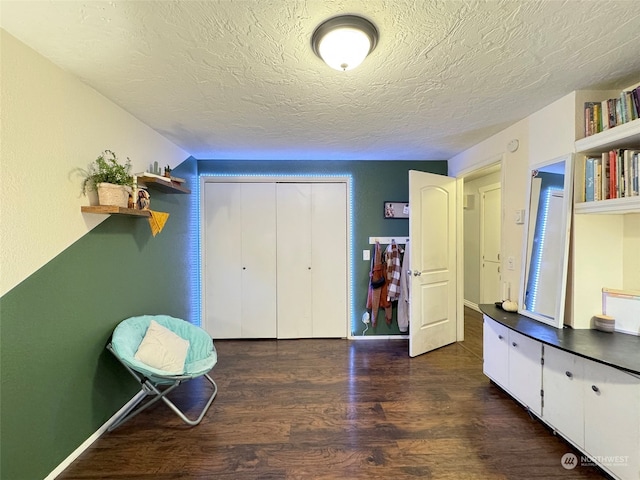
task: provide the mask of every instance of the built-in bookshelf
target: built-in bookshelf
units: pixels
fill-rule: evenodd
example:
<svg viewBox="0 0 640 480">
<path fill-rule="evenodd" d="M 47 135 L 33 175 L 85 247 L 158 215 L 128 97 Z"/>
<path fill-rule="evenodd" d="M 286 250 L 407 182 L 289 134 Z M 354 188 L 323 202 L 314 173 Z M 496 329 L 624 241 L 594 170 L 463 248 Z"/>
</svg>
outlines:
<svg viewBox="0 0 640 480">
<path fill-rule="evenodd" d="M 638 186 L 637 156 L 640 151 L 640 119 L 636 119 L 575 141 L 574 196 L 574 212 L 572 228 L 571 281 L 571 323 L 574 328 L 593 328 L 592 316 L 603 313 L 603 289 L 628 290 L 640 290 L 640 194 Z M 587 194 L 590 180 L 593 191 Z M 614 179 L 610 178 L 614 164 Z M 600 185 L 599 191 L 594 189 L 599 181 Z M 604 92 L 602 100 L 607 99 Z M 624 90 L 633 90 L 636 86 Z"/>
</svg>

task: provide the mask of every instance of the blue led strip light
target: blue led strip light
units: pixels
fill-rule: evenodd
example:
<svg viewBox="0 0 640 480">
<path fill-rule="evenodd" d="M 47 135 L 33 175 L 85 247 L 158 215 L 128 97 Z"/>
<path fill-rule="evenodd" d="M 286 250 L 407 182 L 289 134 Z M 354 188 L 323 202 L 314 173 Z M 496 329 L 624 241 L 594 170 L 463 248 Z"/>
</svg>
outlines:
<svg viewBox="0 0 640 480">
<path fill-rule="evenodd" d="M 200 217 L 201 213 L 200 206 L 200 182 L 198 178 L 193 189 L 193 195 L 191 195 L 191 209 L 189 227 L 189 242 L 191 246 L 190 251 L 191 252 L 188 256 L 188 264 L 195 274 L 191 276 L 190 283 L 190 309 L 191 307 L 190 317 L 195 325 L 202 326 L 201 311 L 201 300 L 202 296 L 201 283 L 201 266 Z"/>
<path fill-rule="evenodd" d="M 527 295 L 527 304 L 526 306 L 529 311 L 536 311 L 536 305 L 538 290 L 539 277 L 542 261 L 542 256 L 546 239 L 548 216 L 551 195 L 555 191 L 563 191 L 560 189 L 549 187 L 543 191 L 541 196 L 543 201 L 540 217 L 536 229 L 540 233 L 537 237 L 539 240 L 532 263 L 531 274 L 531 287 Z"/>
<path fill-rule="evenodd" d="M 316 178 L 320 179 L 333 178 L 347 180 L 348 202 L 348 250 L 347 254 L 348 258 L 349 293 L 350 299 L 348 316 L 349 320 L 349 332 L 353 336 L 356 322 L 353 317 L 355 310 L 354 280 L 353 278 L 355 269 L 353 249 L 354 229 L 354 207 L 353 178 L 351 174 L 282 174 L 278 173 L 268 174 L 257 174 L 245 173 L 239 174 L 217 173 L 199 174 L 192 207 L 191 231 L 196 233 L 191 237 L 192 265 L 196 266 L 196 274 L 191 282 L 191 300 L 192 318 L 197 319 L 197 324 L 202 325 L 202 272 L 201 219 L 200 179 L 204 177 L 221 177 L 234 178 L 245 177 L 279 179 L 286 178 Z"/>
</svg>

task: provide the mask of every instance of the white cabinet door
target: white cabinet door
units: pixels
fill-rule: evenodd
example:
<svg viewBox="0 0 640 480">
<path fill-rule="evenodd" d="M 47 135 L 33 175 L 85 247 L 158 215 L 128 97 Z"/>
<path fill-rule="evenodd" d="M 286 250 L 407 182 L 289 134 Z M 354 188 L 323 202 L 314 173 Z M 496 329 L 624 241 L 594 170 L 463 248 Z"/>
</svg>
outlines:
<svg viewBox="0 0 640 480">
<path fill-rule="evenodd" d="M 640 476 L 640 379 L 620 370 L 589 360 L 584 360 L 585 382 L 584 388 L 585 410 L 585 451 L 605 468 L 620 478 L 637 480 Z"/>
<path fill-rule="evenodd" d="M 542 364 L 541 366 L 542 352 L 542 344 L 538 341 L 532 339 L 510 329 L 509 334 L 509 371 L 508 388 L 511 394 L 539 416 L 541 414 Z"/>
<path fill-rule="evenodd" d="M 485 315 L 483 326 L 483 371 L 486 376 L 505 389 L 508 389 L 508 335 L 509 329 L 505 326 L 496 322 Z"/>
<path fill-rule="evenodd" d="M 213 338 L 274 338 L 276 334 L 276 261 L 275 198 L 275 183 L 215 183 L 204 183 L 203 194 L 204 199 L 202 217 L 203 231 L 203 326 Z"/>
<path fill-rule="evenodd" d="M 347 300 L 348 296 L 347 261 L 347 202 L 346 183 L 282 183 L 277 185 L 277 218 L 278 246 L 277 250 L 278 292 L 278 323 L 277 338 L 345 337 L 347 333 Z"/>
<path fill-rule="evenodd" d="M 543 381 L 544 397 L 544 403 L 542 411 L 543 419 L 551 426 L 578 447 L 584 448 L 584 404 L 583 400 L 584 378 L 584 363 L 580 357 L 550 346 L 544 345 Z"/>
</svg>

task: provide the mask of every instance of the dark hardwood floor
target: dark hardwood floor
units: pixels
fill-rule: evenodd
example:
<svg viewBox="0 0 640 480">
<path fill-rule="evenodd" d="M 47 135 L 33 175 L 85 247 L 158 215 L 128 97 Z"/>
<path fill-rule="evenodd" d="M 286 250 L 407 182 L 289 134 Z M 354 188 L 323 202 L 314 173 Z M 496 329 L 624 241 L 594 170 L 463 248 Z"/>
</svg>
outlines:
<svg viewBox="0 0 640 480">
<path fill-rule="evenodd" d="M 163 403 L 153 407 L 112 432 L 104 434 L 64 472 L 58 479 L 292 479 L 585 479 L 606 478 L 597 468 L 580 465 L 570 471 L 561 466 L 561 456 L 574 450 L 482 375 L 482 317 L 478 312 L 466 310 L 466 339 L 410 360 L 406 340 L 306 340 L 216 341 L 220 361 L 210 373 L 219 385 L 219 394 L 201 425 L 189 429 Z M 197 380 L 182 386 L 181 394 L 171 396 L 183 407 L 206 397 L 205 384 Z"/>
</svg>

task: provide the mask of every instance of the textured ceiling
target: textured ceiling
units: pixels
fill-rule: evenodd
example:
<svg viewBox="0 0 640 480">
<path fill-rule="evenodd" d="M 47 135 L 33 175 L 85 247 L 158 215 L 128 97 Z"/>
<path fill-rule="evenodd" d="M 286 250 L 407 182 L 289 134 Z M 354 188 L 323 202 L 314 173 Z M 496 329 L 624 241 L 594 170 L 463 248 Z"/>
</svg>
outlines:
<svg viewBox="0 0 640 480">
<path fill-rule="evenodd" d="M 572 91 L 587 88 L 622 88 L 640 80 L 640 1 L 620 1 L 475 1 L 383 0 L 121 1 L 0 1 L 0 23 L 5 30 L 80 79 L 197 158 L 266 159 L 447 159 Z M 322 63 L 311 51 L 310 38 L 315 27 L 327 18 L 342 13 L 359 14 L 375 22 L 381 34 L 378 46 L 359 68 L 348 72 L 336 72 Z"/>
</svg>

